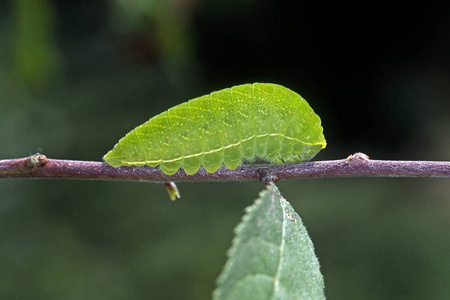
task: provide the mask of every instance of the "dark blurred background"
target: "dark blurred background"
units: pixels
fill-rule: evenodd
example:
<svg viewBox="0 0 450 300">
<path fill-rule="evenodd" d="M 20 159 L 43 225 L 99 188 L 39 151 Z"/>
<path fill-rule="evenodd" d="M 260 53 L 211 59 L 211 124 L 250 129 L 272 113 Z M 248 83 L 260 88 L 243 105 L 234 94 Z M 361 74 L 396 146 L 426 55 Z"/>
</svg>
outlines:
<svg viewBox="0 0 450 300">
<path fill-rule="evenodd" d="M 78 1 L 17 0 L 0 2 L 0 159 L 24 157 L 39 151 L 52 158 L 98 161 L 126 133 L 155 115 L 177 104 L 212 91 L 242 83 L 269 82 L 282 84 L 300 93 L 321 117 L 328 146 L 315 159 L 340 159 L 360 150 L 374 159 L 450 160 L 450 6 L 445 2 L 438 6 L 431 2 L 414 4 L 370 3 L 352 5 L 339 2 L 228 0 L 142 0 Z M 183 198 L 171 203 L 163 186 L 147 183 L 44 180 L 1 180 L 0 185 L 0 299 L 209 299 L 231 243 L 234 228 L 264 185 L 257 183 L 212 183 L 178 184 Z M 315 245 L 325 279 L 327 298 L 335 299 L 446 299 L 450 293 L 450 210 L 449 181 L 442 179 L 316 179 L 282 182 L 278 184 L 283 194 L 302 217 Z"/>
</svg>

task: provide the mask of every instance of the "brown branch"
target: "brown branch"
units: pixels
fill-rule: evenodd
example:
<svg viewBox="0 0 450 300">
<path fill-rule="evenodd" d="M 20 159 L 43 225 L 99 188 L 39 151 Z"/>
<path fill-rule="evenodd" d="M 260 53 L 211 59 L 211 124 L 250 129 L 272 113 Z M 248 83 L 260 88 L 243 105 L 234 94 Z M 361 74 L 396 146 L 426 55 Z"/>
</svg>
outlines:
<svg viewBox="0 0 450 300">
<path fill-rule="evenodd" d="M 44 155 L 38 154 L 19 159 L 0 160 L 0 178 L 54 178 L 104 180 L 142 181 L 163 183 L 171 181 L 178 182 L 257 181 L 275 181 L 288 179 L 338 177 L 414 177 L 423 178 L 427 177 L 440 178 L 450 178 L 450 162 L 442 161 L 398 161 L 372 160 L 363 154 L 358 153 L 346 159 L 338 160 L 307 162 L 295 164 L 279 165 L 243 165 L 234 170 L 230 170 L 223 168 L 212 174 L 207 172 L 202 168 L 194 175 L 188 175 L 181 169 L 175 174 L 171 176 L 166 175 L 157 168 L 147 167 L 124 167 L 114 168 L 105 163 L 99 162 L 47 159 Z"/>
</svg>

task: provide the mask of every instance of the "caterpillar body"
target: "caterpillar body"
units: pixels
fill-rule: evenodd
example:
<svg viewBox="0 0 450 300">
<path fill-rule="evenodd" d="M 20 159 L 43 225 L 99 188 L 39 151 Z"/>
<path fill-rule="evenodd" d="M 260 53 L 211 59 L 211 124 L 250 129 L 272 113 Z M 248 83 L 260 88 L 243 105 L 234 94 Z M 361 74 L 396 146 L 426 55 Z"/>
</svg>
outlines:
<svg viewBox="0 0 450 300">
<path fill-rule="evenodd" d="M 233 170 L 245 160 L 250 161 L 256 158 L 279 164 L 299 162 L 312 159 L 326 144 L 320 118 L 300 95 L 280 85 L 267 83 L 256 83 L 233 86 L 180 104 L 158 115 L 131 131 L 116 144 L 114 148 L 104 156 L 104 160 L 113 167 L 126 166 L 158 166 L 166 175 L 172 175 L 178 171 L 181 166 L 188 175 L 194 174 L 203 166 L 207 172 L 214 173 L 224 164 L 226 168 Z"/>
</svg>

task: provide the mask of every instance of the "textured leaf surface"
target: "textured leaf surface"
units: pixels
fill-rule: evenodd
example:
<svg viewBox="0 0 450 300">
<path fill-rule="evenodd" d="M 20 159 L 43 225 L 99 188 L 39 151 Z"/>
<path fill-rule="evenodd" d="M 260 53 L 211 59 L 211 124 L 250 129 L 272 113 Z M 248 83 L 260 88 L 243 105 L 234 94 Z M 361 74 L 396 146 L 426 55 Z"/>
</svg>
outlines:
<svg viewBox="0 0 450 300">
<path fill-rule="evenodd" d="M 260 199 L 256 200 L 254 204 L 248 208 L 242 222 L 238 225 L 232 248 L 228 251 L 229 259 L 217 282 L 217 287 L 213 295 L 215 300 L 276 299 L 325 299 L 323 278 L 320 272 L 318 259 L 315 255 L 313 245 L 300 218 L 289 203 L 280 195 L 279 191 L 275 185 L 271 185 L 260 194 Z"/>
<path fill-rule="evenodd" d="M 257 157 L 277 164 L 298 162 L 312 159 L 326 144 L 320 118 L 300 95 L 280 85 L 263 83 L 239 85 L 196 98 L 176 106 L 152 118 L 129 133 L 117 143 L 115 147 L 104 156 L 104 161 L 115 167 L 124 166 L 158 166 L 165 174 L 172 175 L 182 167 L 187 174 L 195 174 L 202 165 L 208 172 L 213 173 L 223 165 L 227 168 L 234 169 L 244 160 L 250 161 Z"/>
</svg>

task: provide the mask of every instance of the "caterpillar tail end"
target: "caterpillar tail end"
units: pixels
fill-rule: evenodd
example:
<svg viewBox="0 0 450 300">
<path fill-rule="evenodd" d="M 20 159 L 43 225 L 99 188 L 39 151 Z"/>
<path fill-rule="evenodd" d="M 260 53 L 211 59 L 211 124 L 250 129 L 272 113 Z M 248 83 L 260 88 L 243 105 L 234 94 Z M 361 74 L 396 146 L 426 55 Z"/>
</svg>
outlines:
<svg viewBox="0 0 450 300">
<path fill-rule="evenodd" d="M 113 156 L 109 154 L 112 152 L 108 152 L 107 154 L 103 156 L 103 160 L 108 164 L 113 167 L 119 167 L 123 165 L 122 161 L 113 157 Z"/>
</svg>

